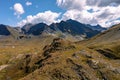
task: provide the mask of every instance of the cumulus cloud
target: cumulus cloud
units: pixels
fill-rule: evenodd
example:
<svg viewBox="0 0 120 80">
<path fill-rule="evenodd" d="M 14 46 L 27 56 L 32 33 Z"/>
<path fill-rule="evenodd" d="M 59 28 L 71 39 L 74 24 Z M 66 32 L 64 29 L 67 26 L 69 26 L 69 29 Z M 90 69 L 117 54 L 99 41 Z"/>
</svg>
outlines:
<svg viewBox="0 0 120 80">
<path fill-rule="evenodd" d="M 119 12 L 120 6 L 120 0 L 80 0 L 82 1 L 78 0 L 57 0 L 57 5 L 62 8 L 66 9 L 66 11 L 63 15 L 62 19 L 65 20 L 70 19 L 70 18 L 78 21 L 82 23 L 95 25 L 99 24 L 104 27 L 110 27 L 110 26 L 115 24 L 116 23 L 120 22 L 120 19 L 117 18 L 120 18 L 120 10 Z"/>
<path fill-rule="evenodd" d="M 95 6 L 96 5 L 100 7 L 104 7 L 112 4 L 115 5 L 113 4 L 119 5 L 120 4 L 120 0 L 86 0 L 86 2 L 88 5 Z"/>
<path fill-rule="evenodd" d="M 14 15 L 17 15 L 18 19 L 20 16 L 21 15 L 25 12 L 22 5 L 19 3 L 15 3 L 13 8 L 15 12 L 14 11 Z"/>
<path fill-rule="evenodd" d="M 82 1 L 78 0 L 73 0 L 75 1 L 71 0 L 57 0 L 57 2 L 58 6 L 63 8 L 71 10 L 69 9 L 78 9 L 82 10 L 84 7 L 86 0 L 80 0 Z"/>
<path fill-rule="evenodd" d="M 32 5 L 32 2 L 27 1 L 26 4 L 28 6 Z"/>
<path fill-rule="evenodd" d="M 18 23 L 18 26 L 22 26 L 21 27 L 26 24 L 30 23 L 35 24 L 43 22 L 44 23 L 48 24 L 48 25 L 54 22 L 57 22 L 58 20 L 59 15 L 60 17 L 60 13 L 58 13 L 50 11 L 44 11 L 46 12 L 42 12 L 37 14 L 33 16 L 31 15 L 27 16 L 27 18 Z"/>
<path fill-rule="evenodd" d="M 96 25 L 98 22 L 94 19 L 97 19 L 93 16 L 96 14 L 92 13 L 89 13 L 89 12 L 85 10 L 81 11 L 77 10 L 69 10 L 63 14 L 62 20 L 66 20 L 71 19 L 76 20 L 82 23 Z"/>
<path fill-rule="evenodd" d="M 47 11 L 40 13 L 39 13 L 35 15 L 31 15 L 27 16 L 28 17 L 17 24 L 21 26 L 28 23 L 32 23 L 34 24 L 42 22 L 47 23 L 48 25 L 52 23 L 52 22 L 56 22 L 62 20 L 66 20 L 71 19 L 76 20 L 82 23 L 94 25 L 97 25 L 98 24 L 104 27 L 109 27 L 115 24 L 120 22 L 120 0 L 73 0 L 75 1 L 71 0 L 56 0 L 57 5 L 62 8 L 66 10 L 66 12 L 61 15 L 63 17 L 60 19 L 58 19 L 60 15 L 60 13 L 53 12 L 51 11 Z M 20 15 L 24 13 L 24 10 L 20 10 L 20 11 L 15 10 L 15 13 L 16 11 L 17 15 Z"/>
</svg>

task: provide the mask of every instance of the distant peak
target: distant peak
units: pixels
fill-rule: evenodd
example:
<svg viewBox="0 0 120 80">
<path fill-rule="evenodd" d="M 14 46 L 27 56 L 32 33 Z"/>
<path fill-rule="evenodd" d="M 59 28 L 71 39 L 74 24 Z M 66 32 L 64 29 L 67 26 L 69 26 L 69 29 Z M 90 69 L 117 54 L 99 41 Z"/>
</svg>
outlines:
<svg viewBox="0 0 120 80">
<path fill-rule="evenodd" d="M 65 22 L 77 21 L 76 20 L 70 19 L 69 19 Z"/>
<path fill-rule="evenodd" d="M 1 24 L 0 25 L 1 26 L 5 26 L 7 25 Z"/>
</svg>

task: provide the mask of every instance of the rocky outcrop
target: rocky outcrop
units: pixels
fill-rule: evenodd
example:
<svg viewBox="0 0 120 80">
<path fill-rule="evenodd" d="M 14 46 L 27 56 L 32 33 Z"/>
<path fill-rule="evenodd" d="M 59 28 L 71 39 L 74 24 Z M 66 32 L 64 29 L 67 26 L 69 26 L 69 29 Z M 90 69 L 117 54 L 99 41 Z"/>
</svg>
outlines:
<svg viewBox="0 0 120 80">
<path fill-rule="evenodd" d="M 75 49 L 75 46 L 74 45 L 70 45 L 68 40 L 68 42 L 64 42 L 64 40 L 62 38 L 56 38 L 53 41 L 50 45 L 45 46 L 43 49 L 44 50 L 44 53 L 43 54 L 45 56 L 48 55 L 49 53 L 55 52 L 55 51 L 60 51 L 60 50 L 69 50 L 69 49 Z M 65 46 L 65 44 L 69 46 Z M 64 43 L 66 43 L 64 44 Z"/>
<path fill-rule="evenodd" d="M 120 59 L 120 57 L 113 54 L 115 53 L 109 49 L 103 49 L 105 50 L 99 49 L 95 50 L 102 54 L 106 57 L 107 57 L 111 59 Z"/>
</svg>

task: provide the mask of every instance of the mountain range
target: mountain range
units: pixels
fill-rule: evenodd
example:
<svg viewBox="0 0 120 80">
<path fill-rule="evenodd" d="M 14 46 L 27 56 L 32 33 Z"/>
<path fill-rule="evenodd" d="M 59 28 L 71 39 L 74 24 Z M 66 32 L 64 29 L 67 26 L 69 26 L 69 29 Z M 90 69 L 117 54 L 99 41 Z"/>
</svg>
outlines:
<svg viewBox="0 0 120 80">
<path fill-rule="evenodd" d="M 43 33 L 47 35 L 50 34 L 48 35 L 52 34 L 50 35 L 57 35 L 58 37 L 58 34 L 62 36 L 65 36 L 67 34 L 68 36 L 68 34 L 72 36 L 80 36 L 80 37 L 84 35 L 84 37 L 89 38 L 90 38 L 96 35 L 105 30 L 106 30 L 106 28 L 102 28 L 100 25 L 94 26 L 83 24 L 74 20 L 71 19 L 66 21 L 62 21 L 59 23 L 53 23 L 50 25 L 44 24 L 46 23 L 31 24 L 27 24 L 20 28 L 18 27 L 12 27 L 4 25 L 0 25 L 0 31 L 1 29 L 0 35 L 2 35 L 7 36 L 12 35 L 16 36 L 17 33 L 17 36 L 26 35 L 39 36 L 43 34 Z"/>
</svg>

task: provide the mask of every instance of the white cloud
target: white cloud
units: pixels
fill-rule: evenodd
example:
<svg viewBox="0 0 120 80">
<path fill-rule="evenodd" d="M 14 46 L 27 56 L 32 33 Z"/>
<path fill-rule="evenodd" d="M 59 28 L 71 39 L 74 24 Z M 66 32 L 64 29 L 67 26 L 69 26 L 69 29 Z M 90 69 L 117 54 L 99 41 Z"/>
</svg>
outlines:
<svg viewBox="0 0 120 80">
<path fill-rule="evenodd" d="M 14 13 L 15 16 L 16 14 L 19 19 L 20 15 L 21 15 L 25 12 L 24 11 L 23 7 L 20 3 L 16 3 L 16 5 L 15 3 L 13 8 L 15 12 Z"/>
<path fill-rule="evenodd" d="M 86 0 L 86 4 L 88 5 L 95 6 L 96 5 L 100 7 L 104 7 L 110 5 L 114 3 L 114 4 L 119 5 L 120 4 L 120 0 Z"/>
<path fill-rule="evenodd" d="M 27 18 L 18 23 L 18 26 L 22 26 L 29 23 L 35 24 L 43 22 L 44 23 L 48 24 L 48 25 L 54 22 L 57 22 L 58 20 L 59 15 L 60 17 L 60 13 L 58 13 L 50 11 L 44 11 L 46 12 L 42 12 L 37 14 L 33 16 L 31 15 L 27 16 Z"/>
<path fill-rule="evenodd" d="M 75 1 L 71 0 L 57 0 L 58 7 L 59 6 L 63 8 L 70 9 L 79 9 L 83 8 L 87 6 L 97 6 L 102 7 L 107 6 L 112 4 L 115 5 L 119 5 L 120 4 L 120 0 L 73 0 Z"/>
<path fill-rule="evenodd" d="M 63 20 L 72 19 L 76 20 L 82 23 L 95 25 L 99 24 L 104 27 L 109 27 L 112 25 L 115 25 L 111 23 L 114 23 L 111 21 L 114 21 L 115 23 L 116 19 L 118 19 L 120 16 L 120 12 L 118 11 L 120 8 L 120 6 L 116 7 L 118 8 L 114 7 L 105 7 L 100 9 L 102 10 L 95 12 L 91 13 L 86 10 L 81 10 L 83 11 L 77 10 L 69 10 L 65 12 L 62 18 Z M 110 24 L 111 24 L 111 25 L 107 25 Z"/>
<path fill-rule="evenodd" d="M 75 1 L 71 0 L 57 0 L 58 7 L 59 6 L 63 8 L 71 10 L 69 9 L 78 9 L 82 10 L 84 7 L 86 0 L 80 0 L 82 1 L 78 0 L 73 0 Z"/>
<path fill-rule="evenodd" d="M 64 14 L 62 18 L 64 20 L 71 19 L 76 20 L 82 23 L 89 24 L 93 23 L 91 24 L 94 25 L 95 25 L 99 22 L 96 21 L 93 13 L 90 13 L 85 10 L 81 11 L 77 10 L 69 10 L 65 13 Z"/>
<path fill-rule="evenodd" d="M 32 2 L 27 1 L 26 4 L 28 6 L 32 5 Z"/>
<path fill-rule="evenodd" d="M 63 20 L 70 19 L 70 18 L 78 21 L 82 23 L 90 24 L 95 25 L 95 24 L 99 24 L 104 27 L 110 27 L 110 26 L 115 24 L 112 24 L 120 21 L 116 19 L 120 18 L 120 0 L 73 0 L 75 1 L 71 0 L 57 0 L 57 2 L 58 6 L 64 9 L 66 9 L 66 12 L 64 13 L 62 18 Z M 91 11 L 87 11 L 91 9 L 93 11 L 89 12 Z"/>
<path fill-rule="evenodd" d="M 58 19 L 60 15 L 60 13 L 53 12 L 51 11 L 47 11 L 40 13 L 37 14 L 32 16 L 32 15 L 27 16 L 27 18 L 18 23 L 18 25 L 23 26 L 24 24 L 31 23 L 35 24 L 38 23 L 43 22 L 48 24 L 48 25 L 52 23 L 53 22 L 58 22 L 56 21 L 71 19 L 76 20 L 82 23 L 88 24 L 95 25 L 99 24 L 104 27 L 109 27 L 115 24 L 115 23 L 119 23 L 120 21 L 118 18 L 120 18 L 120 0 L 73 0 L 75 1 L 71 0 L 55 0 L 57 1 L 57 5 L 62 8 L 66 10 L 65 14 L 64 12 L 61 19 Z M 24 11 L 23 9 L 23 13 L 19 13 L 22 12 L 21 9 L 20 11 L 16 11 L 17 15 L 20 15 L 24 13 Z"/>
</svg>

